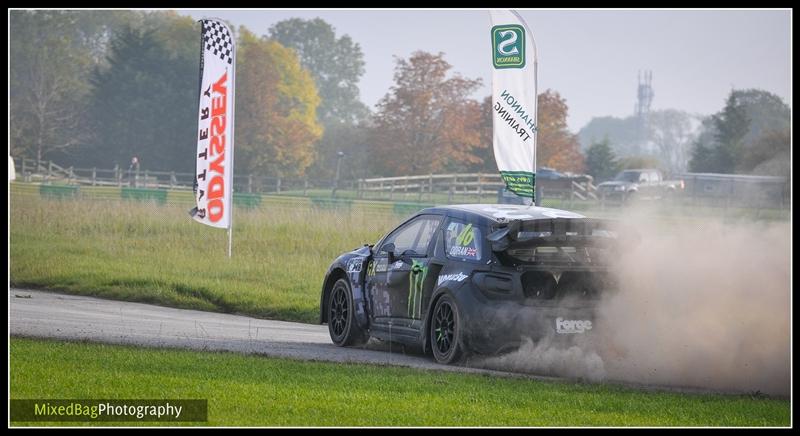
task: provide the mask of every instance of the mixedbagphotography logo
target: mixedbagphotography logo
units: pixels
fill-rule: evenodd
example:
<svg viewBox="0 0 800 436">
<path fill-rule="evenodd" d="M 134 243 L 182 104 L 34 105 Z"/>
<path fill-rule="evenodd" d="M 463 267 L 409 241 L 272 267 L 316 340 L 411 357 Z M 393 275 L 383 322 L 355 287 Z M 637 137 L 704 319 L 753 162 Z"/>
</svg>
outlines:
<svg viewBox="0 0 800 436">
<path fill-rule="evenodd" d="M 493 66 L 498 69 L 505 68 L 523 68 L 525 65 L 525 34 L 524 28 L 520 25 L 509 24 L 494 26 L 492 30 Z"/>
</svg>

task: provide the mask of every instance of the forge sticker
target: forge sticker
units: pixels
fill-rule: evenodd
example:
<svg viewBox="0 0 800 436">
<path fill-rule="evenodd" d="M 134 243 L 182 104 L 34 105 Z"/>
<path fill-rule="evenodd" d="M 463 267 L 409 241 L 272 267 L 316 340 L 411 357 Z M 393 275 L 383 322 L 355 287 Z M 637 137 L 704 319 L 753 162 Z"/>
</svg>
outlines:
<svg viewBox="0 0 800 436">
<path fill-rule="evenodd" d="M 560 334 L 580 334 L 592 329 L 592 322 L 589 320 L 573 320 L 563 319 L 562 317 L 558 317 L 555 321 L 556 327 L 556 332 Z"/>
</svg>

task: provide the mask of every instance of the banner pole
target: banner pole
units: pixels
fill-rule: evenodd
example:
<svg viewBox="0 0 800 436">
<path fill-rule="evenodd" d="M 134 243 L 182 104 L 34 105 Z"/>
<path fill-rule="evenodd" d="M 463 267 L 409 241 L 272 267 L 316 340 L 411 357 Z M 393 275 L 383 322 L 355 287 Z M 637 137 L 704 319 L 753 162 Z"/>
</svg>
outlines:
<svg viewBox="0 0 800 436">
<path fill-rule="evenodd" d="M 233 197 L 234 171 L 235 131 L 235 107 L 236 91 L 235 84 L 236 76 L 235 72 L 236 66 L 236 44 L 235 35 L 231 29 L 231 34 L 232 44 L 234 48 L 232 51 L 231 84 L 232 99 L 231 116 L 230 166 L 230 184 L 229 189 L 230 211 L 230 217 L 228 233 L 228 257 L 232 259 L 232 244 L 233 222 L 233 217 L 234 201 Z"/>
</svg>

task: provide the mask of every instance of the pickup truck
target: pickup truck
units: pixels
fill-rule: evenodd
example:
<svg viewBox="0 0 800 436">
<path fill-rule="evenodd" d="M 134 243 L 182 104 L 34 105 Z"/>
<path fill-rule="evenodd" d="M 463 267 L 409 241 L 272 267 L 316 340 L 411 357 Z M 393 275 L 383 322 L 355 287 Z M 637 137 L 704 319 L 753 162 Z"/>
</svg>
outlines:
<svg viewBox="0 0 800 436">
<path fill-rule="evenodd" d="M 623 202 L 627 202 L 634 199 L 656 199 L 673 197 L 676 194 L 682 192 L 685 186 L 683 180 L 664 180 L 662 173 L 656 169 L 629 169 L 619 172 L 614 180 L 601 183 L 597 186 L 598 195 L 605 199 L 619 199 Z"/>
</svg>

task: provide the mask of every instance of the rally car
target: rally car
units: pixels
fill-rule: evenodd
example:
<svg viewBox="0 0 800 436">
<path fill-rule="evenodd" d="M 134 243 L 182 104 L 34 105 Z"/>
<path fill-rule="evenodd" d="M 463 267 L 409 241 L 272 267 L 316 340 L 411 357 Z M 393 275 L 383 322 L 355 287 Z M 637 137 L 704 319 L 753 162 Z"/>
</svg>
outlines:
<svg viewBox="0 0 800 436">
<path fill-rule="evenodd" d="M 417 346 L 432 353 L 437 362 L 449 364 L 473 353 L 494 354 L 515 349 L 527 338 L 538 340 L 546 336 L 565 341 L 597 330 L 593 310 L 600 296 L 614 286 L 607 261 L 619 244 L 618 235 L 610 222 L 588 218 L 568 211 L 533 206 L 480 204 L 435 207 L 422 210 L 385 235 L 374 245 L 367 245 L 338 257 L 327 270 L 322 287 L 320 305 L 320 322 L 328 324 L 331 339 L 338 347 L 364 344 L 370 337 Z"/>
</svg>

